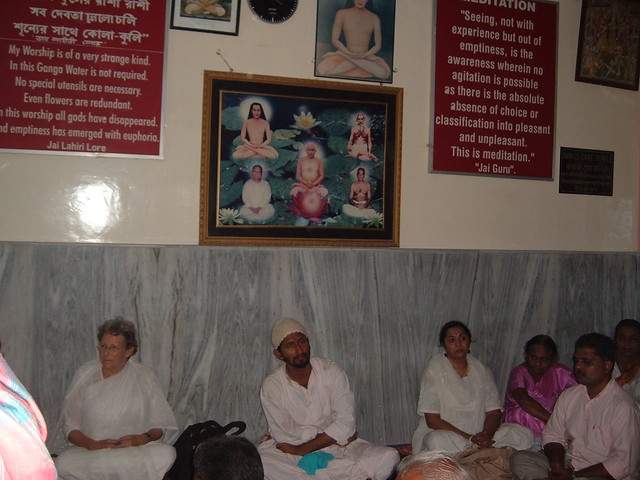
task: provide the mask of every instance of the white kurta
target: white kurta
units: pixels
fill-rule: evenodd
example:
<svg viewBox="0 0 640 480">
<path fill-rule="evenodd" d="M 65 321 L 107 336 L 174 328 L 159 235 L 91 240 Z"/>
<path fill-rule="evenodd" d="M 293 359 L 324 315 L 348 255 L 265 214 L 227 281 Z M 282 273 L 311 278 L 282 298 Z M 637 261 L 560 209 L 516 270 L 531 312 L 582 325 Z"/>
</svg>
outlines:
<svg viewBox="0 0 640 480">
<path fill-rule="evenodd" d="M 289 378 L 283 365 L 265 379 L 261 391 L 261 403 L 268 422 L 271 439 L 259 445 L 266 480 L 282 480 L 316 478 L 321 480 L 364 479 L 384 480 L 390 475 L 399 458 L 397 452 L 393 448 L 375 446 L 364 440 L 359 439 L 347 444 L 348 439 L 356 432 L 355 401 L 345 372 L 332 361 L 320 358 L 311 358 L 312 372 L 306 389 Z M 326 469 L 318 470 L 312 478 L 296 465 L 301 457 L 283 453 L 274 446 L 281 442 L 297 445 L 307 442 L 323 432 L 336 440 L 337 444 L 322 450 L 335 456 Z"/>
<path fill-rule="evenodd" d="M 605 388 L 595 398 L 590 398 L 585 385 L 577 385 L 564 391 L 559 398 L 543 433 L 543 444 L 558 443 L 564 446 L 574 468 L 578 471 L 601 462 L 611 476 L 617 479 L 638 479 L 640 475 L 640 413 L 632 400 L 612 378 Z"/>
<path fill-rule="evenodd" d="M 168 430 L 177 430 L 176 420 L 152 371 L 139 363 L 129 360 L 121 372 L 103 380 L 100 362 L 96 361 L 89 362 L 79 369 L 64 400 L 62 419 L 65 439 L 72 430 L 78 430 L 94 440 L 117 439 L 126 435 L 143 433 L 153 428 Z M 106 449 L 91 451 L 74 446 L 64 451 L 56 461 L 59 477 L 65 480 L 160 480 L 175 460 L 175 449 L 160 442 L 151 442 L 143 446 L 118 449 Z"/>
<path fill-rule="evenodd" d="M 430 359 L 422 378 L 418 406 L 419 424 L 414 434 L 412 444 L 414 452 L 425 450 L 444 450 L 452 453 L 461 451 L 472 446 L 471 442 L 453 432 L 441 430 L 434 431 L 426 425 L 425 413 L 439 414 L 441 418 L 461 430 L 470 434 L 475 434 L 483 430 L 486 412 L 501 410 L 501 403 L 493 376 L 487 367 L 472 356 L 468 356 L 468 374 L 464 377 L 460 377 L 443 353 L 438 353 Z M 494 436 L 495 448 L 508 446 L 519 450 L 530 448 L 533 442 L 533 436 L 530 430 L 515 424 L 502 424 Z"/>
<path fill-rule="evenodd" d="M 263 180 L 258 182 L 251 179 L 244 183 L 242 194 L 243 204 L 239 212 L 241 216 L 251 221 L 262 221 L 267 220 L 273 216 L 275 212 L 274 208 L 270 203 L 272 191 L 269 183 Z M 257 213 L 251 210 L 251 208 L 257 208 L 261 209 Z"/>
<path fill-rule="evenodd" d="M 638 407 L 640 408 L 640 373 L 639 373 L 629 382 L 622 386 L 623 390 L 625 390 L 633 399 Z M 620 371 L 617 364 L 614 367 L 612 376 L 614 379 L 620 376 Z"/>
</svg>

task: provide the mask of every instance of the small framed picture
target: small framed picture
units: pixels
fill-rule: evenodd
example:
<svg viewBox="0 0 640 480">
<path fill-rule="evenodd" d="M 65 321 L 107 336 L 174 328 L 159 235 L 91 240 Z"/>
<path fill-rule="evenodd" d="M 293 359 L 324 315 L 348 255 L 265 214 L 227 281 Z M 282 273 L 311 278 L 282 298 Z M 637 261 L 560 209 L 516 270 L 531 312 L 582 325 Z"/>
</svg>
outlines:
<svg viewBox="0 0 640 480">
<path fill-rule="evenodd" d="M 173 29 L 232 35 L 238 35 L 240 11 L 240 0 L 172 0 L 171 25 L 172 30 Z"/>
<path fill-rule="evenodd" d="M 399 88 L 219 72 L 205 72 L 204 82 L 200 223 L 200 244 L 364 246 L 399 246 L 399 219 L 402 92 Z"/>
<path fill-rule="evenodd" d="M 639 80 L 640 46 L 640 1 L 634 0 L 583 0 L 582 7 L 575 80 L 585 82 L 638 91 Z"/>
<path fill-rule="evenodd" d="M 316 46 L 315 53 L 315 76 L 388 83 L 393 82 L 393 62 L 396 0 L 346 0 L 317 0 Z"/>
</svg>

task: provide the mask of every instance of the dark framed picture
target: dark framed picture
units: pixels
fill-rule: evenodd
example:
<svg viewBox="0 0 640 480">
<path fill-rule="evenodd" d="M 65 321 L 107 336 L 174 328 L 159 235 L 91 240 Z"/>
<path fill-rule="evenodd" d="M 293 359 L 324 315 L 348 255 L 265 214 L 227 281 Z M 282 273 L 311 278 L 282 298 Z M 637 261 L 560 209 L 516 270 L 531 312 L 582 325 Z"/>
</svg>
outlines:
<svg viewBox="0 0 640 480">
<path fill-rule="evenodd" d="M 582 7 L 575 80 L 579 81 L 638 91 L 640 54 L 640 2 L 636 0 L 583 0 Z"/>
<path fill-rule="evenodd" d="M 204 77 L 200 220 L 200 244 L 367 246 L 398 246 L 400 188 L 402 89 L 396 88 L 277 77 L 206 71 Z"/>
<path fill-rule="evenodd" d="M 238 35 L 239 20 L 240 14 L 240 4 L 241 0 L 171 0 L 172 4 L 171 17 L 171 29 L 195 31 L 232 35 Z"/>
<path fill-rule="evenodd" d="M 315 55 L 315 76 L 389 83 L 393 82 L 393 62 L 396 0 L 338 0 L 317 0 L 316 46 Z"/>
</svg>

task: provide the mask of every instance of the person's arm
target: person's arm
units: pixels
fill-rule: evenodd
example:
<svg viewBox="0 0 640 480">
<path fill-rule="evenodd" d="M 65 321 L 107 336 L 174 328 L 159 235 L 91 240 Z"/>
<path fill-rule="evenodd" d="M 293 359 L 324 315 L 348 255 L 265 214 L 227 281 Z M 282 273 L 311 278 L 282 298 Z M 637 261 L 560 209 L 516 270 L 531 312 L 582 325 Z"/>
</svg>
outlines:
<svg viewBox="0 0 640 480">
<path fill-rule="evenodd" d="M 354 142 L 354 139 L 355 127 L 352 127 L 350 135 L 348 142 L 347 149 L 348 153 L 350 153 Z"/>
<path fill-rule="evenodd" d="M 367 135 L 368 141 L 367 143 L 368 149 L 367 153 L 371 154 L 372 152 L 372 142 L 371 129 L 367 127 L 365 130 L 365 131 Z"/>
<path fill-rule="evenodd" d="M 512 398 L 520 405 L 524 411 L 541 420 L 545 423 L 549 420 L 551 413 L 546 410 L 539 402 L 529 396 L 527 390 L 524 388 L 517 388 L 511 391 Z"/>
<path fill-rule="evenodd" d="M 290 405 L 286 397 L 286 392 L 281 379 L 276 379 L 270 377 L 265 380 L 260 391 L 260 400 L 267 421 L 269 433 L 271 437 L 276 444 L 281 444 L 298 445 L 313 439 L 320 433 L 317 428 L 298 424 L 292 416 L 289 409 Z"/>
<path fill-rule="evenodd" d="M 350 57 L 354 55 L 340 40 L 340 37 L 342 33 L 344 19 L 343 18 L 343 11 L 339 10 L 336 14 L 332 29 L 331 42 L 332 44 L 337 50 L 345 55 Z"/>
<path fill-rule="evenodd" d="M 345 446 L 357 437 L 356 427 L 355 399 L 351 389 L 347 375 L 342 369 L 332 362 L 328 361 L 323 365 L 323 385 L 328 389 L 330 396 L 331 414 L 332 422 L 324 429 L 324 433 L 336 440 L 336 443 L 341 446 Z"/>
<path fill-rule="evenodd" d="M 272 132 L 270 126 L 270 124 L 266 121 L 265 120 L 266 125 L 265 134 L 264 136 L 266 137 L 264 141 L 262 142 L 262 146 L 270 145 L 272 137 Z"/>
<path fill-rule="evenodd" d="M 461 430 L 456 427 L 447 421 L 442 419 L 439 414 L 435 413 L 424 413 L 425 417 L 426 423 L 429 428 L 433 430 L 444 430 L 454 432 L 468 440 L 471 440 L 472 434 Z"/>
<path fill-rule="evenodd" d="M 501 411 L 499 409 L 486 412 L 482 431 L 472 436 L 470 440 L 482 448 L 488 448 L 494 443 L 493 438 L 501 422 Z"/>
<path fill-rule="evenodd" d="M 250 144 L 250 142 L 248 138 L 247 137 L 247 124 L 248 120 L 245 120 L 242 125 L 240 134 L 241 138 L 245 145 L 246 144 Z"/>
<path fill-rule="evenodd" d="M 300 158 L 299 157 L 297 162 L 296 169 L 296 178 L 299 182 L 304 183 L 304 182 L 301 176 L 301 168 L 302 159 Z"/>
<path fill-rule="evenodd" d="M 381 31 L 381 26 L 379 17 L 376 17 L 374 24 L 374 44 L 371 49 L 370 49 L 362 56 L 365 58 L 376 54 L 380 51 L 382 46 Z"/>
<path fill-rule="evenodd" d="M 473 378 L 481 384 L 484 402 L 483 402 L 485 414 L 482 431 L 475 434 L 471 440 L 482 448 L 489 448 L 493 443 L 493 437 L 500 425 L 501 419 L 501 411 L 500 406 L 501 404 L 493 375 L 489 369 L 475 360 L 469 367 L 475 372 L 477 370 L 478 378 L 474 372 Z"/>
<path fill-rule="evenodd" d="M 150 442 L 159 440 L 163 435 L 162 429 L 156 428 L 152 428 L 146 432 L 139 434 L 126 435 L 118 439 L 117 444 L 115 448 L 135 447 L 144 445 Z"/>
<path fill-rule="evenodd" d="M 74 445 L 89 450 L 96 450 L 110 448 L 115 448 L 118 443 L 118 440 L 112 439 L 95 440 L 87 436 L 79 430 L 72 430 L 67 437 L 68 441 Z"/>
<path fill-rule="evenodd" d="M 640 418 L 637 412 L 637 408 L 631 402 L 621 401 L 624 399 L 616 398 L 612 403 L 612 407 L 609 412 L 605 412 L 602 418 L 600 429 L 603 435 L 611 440 L 607 446 L 608 450 L 606 458 L 602 460 L 601 464 L 595 464 L 580 471 L 582 476 L 588 477 L 592 475 L 618 479 L 633 477 L 635 471 L 634 466 L 640 465 L 640 445 L 637 440 L 640 436 Z"/>
<path fill-rule="evenodd" d="M 573 478 L 573 471 L 565 465 L 565 447 L 559 443 L 549 443 L 544 445 L 544 452 L 549 462 L 550 466 L 548 480 L 569 480 Z"/>
<path fill-rule="evenodd" d="M 276 447 L 283 452 L 289 454 L 303 456 L 307 454 L 335 444 L 337 441 L 324 432 L 319 434 L 313 439 L 298 445 L 294 445 L 286 443 L 280 443 L 276 444 Z"/>
<path fill-rule="evenodd" d="M 248 181 L 244 184 L 242 192 L 242 202 L 250 208 L 254 206 L 253 197 L 250 185 Z"/>
<path fill-rule="evenodd" d="M 575 471 L 574 474 L 577 477 L 587 477 L 585 478 L 594 477 L 603 478 L 612 480 L 616 479 L 612 476 L 611 476 L 602 463 L 599 463 L 580 470 Z"/>
<path fill-rule="evenodd" d="M 324 174 L 324 168 L 322 160 L 318 159 L 316 159 L 316 160 L 318 164 L 318 176 L 316 180 L 314 181 L 312 186 L 317 186 L 321 184 L 325 177 Z"/>
<path fill-rule="evenodd" d="M 565 463 L 566 446 L 567 428 L 566 430 L 567 415 L 571 401 L 572 392 L 568 391 L 564 391 L 560 396 L 546 425 L 543 432 L 543 450 L 550 464 L 550 468 L 548 478 L 551 480 L 563 480 L 572 478 L 573 473 L 573 469 Z"/>
<path fill-rule="evenodd" d="M 269 183 L 263 180 L 264 185 L 262 201 L 260 206 L 263 206 L 269 204 L 271 200 L 272 192 L 271 188 Z"/>
</svg>

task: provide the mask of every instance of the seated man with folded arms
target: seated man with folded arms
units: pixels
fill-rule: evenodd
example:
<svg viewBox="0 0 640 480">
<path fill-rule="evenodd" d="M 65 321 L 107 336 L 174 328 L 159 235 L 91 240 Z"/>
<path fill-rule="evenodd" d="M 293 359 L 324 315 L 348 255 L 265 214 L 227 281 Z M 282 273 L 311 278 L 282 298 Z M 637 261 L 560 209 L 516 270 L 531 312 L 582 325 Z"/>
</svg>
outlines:
<svg viewBox="0 0 640 480">
<path fill-rule="evenodd" d="M 298 321 L 291 319 L 281 319 L 272 328 L 273 354 L 284 363 L 264 380 L 261 390 L 261 402 L 269 427 L 270 438 L 259 446 L 266 480 L 283 480 L 306 479 L 312 474 L 321 479 L 385 480 L 392 472 L 399 459 L 398 452 L 391 448 L 375 446 L 359 438 L 356 429 L 354 397 L 345 372 L 332 361 L 317 357 L 311 358 L 308 335 L 304 326 Z"/>
<path fill-rule="evenodd" d="M 578 385 L 565 390 L 560 396 L 547 423 L 543 432 L 544 453 L 517 452 L 510 458 L 514 478 L 522 480 L 545 479 L 555 480 L 576 479 L 601 479 L 632 480 L 637 479 L 640 455 L 640 413 L 631 398 L 611 377 L 615 359 L 615 346 L 612 339 L 599 333 L 590 333 L 580 337 L 575 344 L 574 361 L 574 372 Z"/>
</svg>

